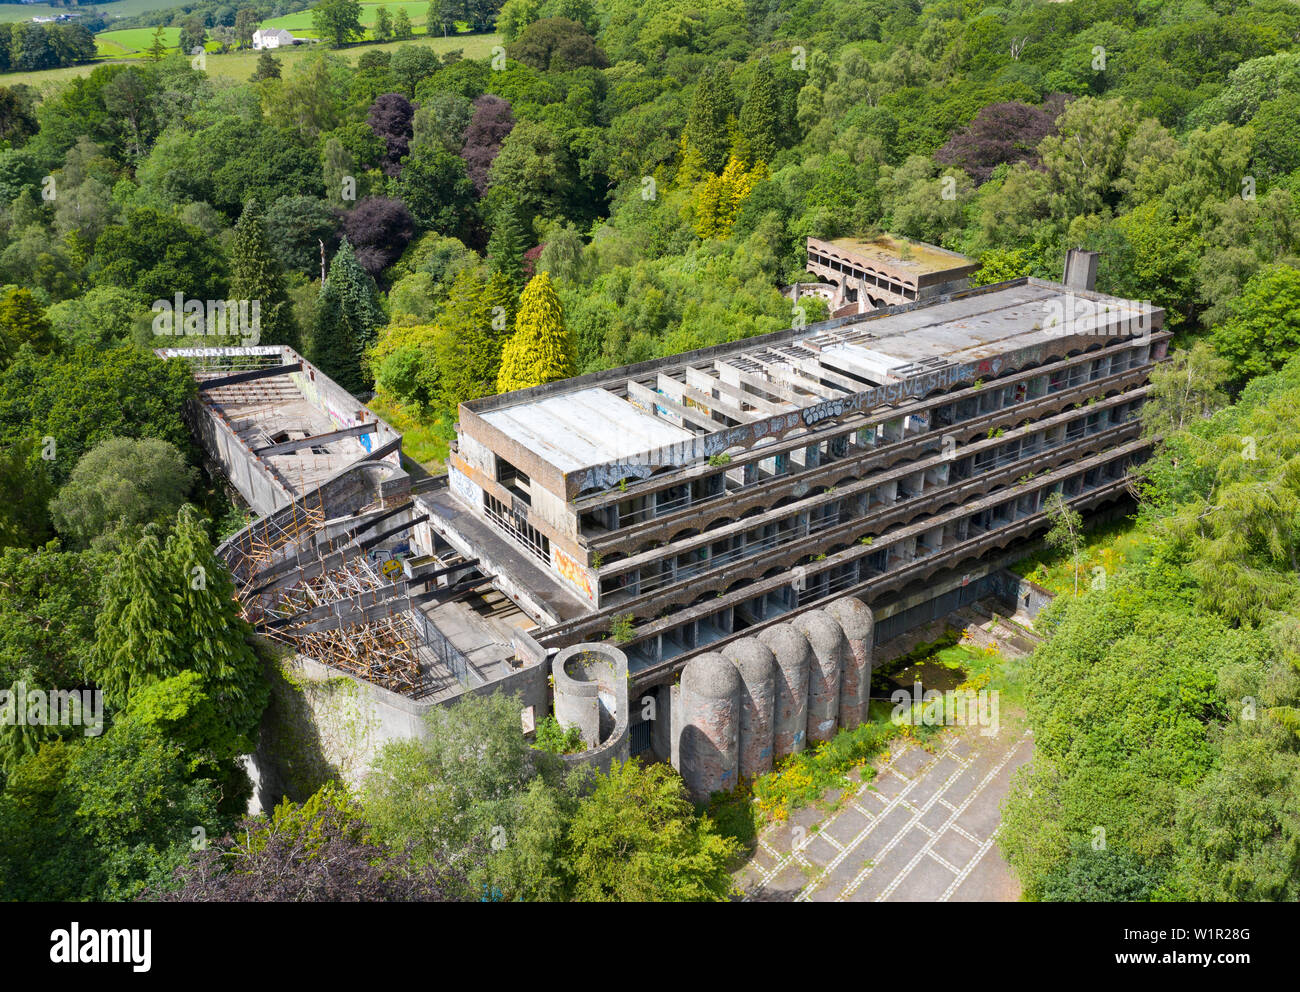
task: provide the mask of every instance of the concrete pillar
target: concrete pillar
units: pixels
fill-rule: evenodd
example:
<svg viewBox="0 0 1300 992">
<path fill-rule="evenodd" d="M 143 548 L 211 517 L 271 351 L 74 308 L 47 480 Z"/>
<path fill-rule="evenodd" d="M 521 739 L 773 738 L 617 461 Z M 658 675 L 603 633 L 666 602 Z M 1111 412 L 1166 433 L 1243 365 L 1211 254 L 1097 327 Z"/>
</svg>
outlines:
<svg viewBox="0 0 1300 992">
<path fill-rule="evenodd" d="M 773 653 L 755 637 L 744 637 L 723 648 L 721 654 L 736 666 L 740 681 L 740 726 L 738 771 L 743 778 L 752 779 L 772 769 L 773 762 L 774 711 L 777 692 L 777 666 Z"/>
<path fill-rule="evenodd" d="M 833 619 L 820 610 L 812 610 L 795 616 L 791 625 L 804 636 L 812 650 L 809 680 L 807 741 L 813 743 L 830 740 L 834 735 L 838 720 L 841 673 L 847 648 L 843 632 Z"/>
<path fill-rule="evenodd" d="M 842 728 L 852 730 L 867 719 L 873 665 L 874 643 L 873 639 L 874 619 L 871 608 L 854 597 L 846 597 L 829 603 L 825 610 L 839 625 L 845 636 L 848 650 L 845 656 L 841 675 L 839 720 Z"/>
<path fill-rule="evenodd" d="M 811 658 L 811 648 L 806 639 L 790 623 L 778 623 L 764 629 L 755 638 L 772 652 L 777 666 L 773 732 L 773 754 L 778 758 L 803 750 L 806 745 L 808 687 Z"/>
<path fill-rule="evenodd" d="M 734 665 L 717 652 L 708 652 L 691 659 L 683 669 L 681 687 L 682 727 L 679 748 L 679 770 L 692 797 L 699 802 L 707 801 L 713 792 L 732 790 L 737 781 L 740 721 L 740 677 Z"/>
</svg>

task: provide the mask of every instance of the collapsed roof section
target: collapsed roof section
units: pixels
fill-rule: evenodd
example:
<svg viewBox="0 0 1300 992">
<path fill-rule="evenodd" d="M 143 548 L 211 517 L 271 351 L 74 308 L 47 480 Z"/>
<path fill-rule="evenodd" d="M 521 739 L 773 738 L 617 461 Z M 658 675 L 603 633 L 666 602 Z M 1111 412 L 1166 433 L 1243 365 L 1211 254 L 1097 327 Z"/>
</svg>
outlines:
<svg viewBox="0 0 1300 992">
<path fill-rule="evenodd" d="M 360 461 L 385 461 L 400 467 L 401 434 L 286 345 L 232 348 L 156 349 L 160 358 L 186 360 L 192 367 L 200 390 L 187 415 L 198 440 L 251 508 L 260 514 L 268 514 L 320 486 L 326 480 Z"/>
</svg>

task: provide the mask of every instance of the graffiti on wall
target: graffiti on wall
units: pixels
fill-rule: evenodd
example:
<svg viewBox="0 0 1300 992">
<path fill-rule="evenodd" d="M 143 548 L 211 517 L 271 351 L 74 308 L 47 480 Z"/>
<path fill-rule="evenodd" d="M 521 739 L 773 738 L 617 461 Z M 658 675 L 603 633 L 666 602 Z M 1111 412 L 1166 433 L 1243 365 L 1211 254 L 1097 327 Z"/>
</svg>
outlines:
<svg viewBox="0 0 1300 992">
<path fill-rule="evenodd" d="M 595 596 L 588 573 L 578 562 L 559 548 L 554 548 L 554 555 L 555 564 L 560 575 L 585 595 L 591 602 L 595 603 Z"/>
</svg>

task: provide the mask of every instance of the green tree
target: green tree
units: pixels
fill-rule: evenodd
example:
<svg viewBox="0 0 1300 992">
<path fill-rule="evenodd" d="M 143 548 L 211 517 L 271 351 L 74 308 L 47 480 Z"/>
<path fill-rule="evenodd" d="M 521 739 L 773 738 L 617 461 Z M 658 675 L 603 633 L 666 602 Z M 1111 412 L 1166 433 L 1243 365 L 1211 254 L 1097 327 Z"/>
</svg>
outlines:
<svg viewBox="0 0 1300 992">
<path fill-rule="evenodd" d="M 251 47 L 254 35 L 259 27 L 260 21 L 254 8 L 244 7 L 237 12 L 234 25 L 235 38 L 242 49 Z"/>
<path fill-rule="evenodd" d="M 372 31 L 372 36 L 377 41 L 384 42 L 391 41 L 393 34 L 393 24 L 392 17 L 386 6 L 380 4 L 375 11 L 375 19 Z"/>
<path fill-rule="evenodd" d="M 158 299 L 171 300 L 177 292 L 194 299 L 226 299 L 226 271 L 221 254 L 203 233 L 150 206 L 127 210 L 122 223 L 108 226 L 96 241 L 94 270 L 91 278 L 96 286 L 114 286 L 133 291 L 140 302 L 148 306 Z"/>
<path fill-rule="evenodd" d="M 1061 492 L 1053 492 L 1044 501 L 1044 511 L 1051 526 L 1046 536 L 1046 540 L 1049 545 L 1068 555 L 1073 565 L 1074 577 L 1074 592 L 1078 595 L 1079 571 L 1082 563 L 1083 535 L 1081 515 L 1070 506 Z"/>
<path fill-rule="evenodd" d="M 168 442 L 157 439 L 107 438 L 79 459 L 68 481 L 50 504 L 50 511 L 61 534 L 84 546 L 111 540 L 120 527 L 171 520 L 183 504 L 197 477 L 197 472 L 187 465 L 183 454 Z"/>
<path fill-rule="evenodd" d="M 488 260 L 492 271 L 502 275 L 516 291 L 524 284 L 523 254 L 525 249 L 522 230 L 512 204 L 505 204 L 497 210 L 497 220 L 487 247 Z"/>
<path fill-rule="evenodd" d="M 250 76 L 250 81 L 255 83 L 267 80 L 281 78 L 281 64 L 268 50 L 264 50 L 260 53 L 254 73 Z"/>
<path fill-rule="evenodd" d="M 496 391 L 502 392 L 535 386 L 574 375 L 574 360 L 572 339 L 565 324 L 563 307 L 555 293 L 549 274 L 542 272 L 532 278 L 521 296 L 514 335 L 504 344 Z"/>
<path fill-rule="evenodd" d="M 342 47 L 355 38 L 363 37 L 365 32 L 360 22 L 361 6 L 359 0 L 321 0 L 312 10 L 312 19 L 313 27 L 318 36 L 327 39 L 335 49 Z"/>
<path fill-rule="evenodd" d="M 268 345 L 288 345 L 296 349 L 300 348 L 298 329 L 284 283 L 284 273 L 268 242 L 264 217 L 256 201 L 249 199 L 234 229 L 229 251 L 230 263 L 230 293 L 233 300 L 257 301 L 259 306 L 260 334 L 258 343 Z"/>
<path fill-rule="evenodd" d="M 58 343 L 44 309 L 39 305 L 27 289 L 9 287 L 0 296 L 0 370 L 8 365 L 16 356 L 20 348 L 27 345 L 39 352 L 48 352 L 55 349 Z"/>
<path fill-rule="evenodd" d="M 781 143 L 780 126 L 780 100 L 770 59 L 763 57 L 758 63 L 739 118 L 739 131 L 754 161 L 770 162 Z"/>
<path fill-rule="evenodd" d="M 441 33 L 444 37 L 457 31 L 457 16 L 462 6 L 455 0 L 431 0 L 428 6 L 426 17 L 426 29 L 428 34 Z"/>
<path fill-rule="evenodd" d="M 1228 403 L 1223 389 L 1228 373 L 1228 363 L 1216 354 L 1208 341 L 1200 339 L 1189 348 L 1175 350 L 1168 361 L 1152 368 L 1148 395 L 1141 409 L 1144 428 L 1148 436 L 1165 436 L 1181 430 L 1197 420 L 1206 418 Z"/>
<path fill-rule="evenodd" d="M 467 849 L 488 856 L 504 842 L 507 848 L 513 843 L 530 781 L 545 782 L 545 777 L 535 778 L 543 767 L 547 776 L 556 772 L 555 758 L 533 750 L 522 736 L 517 699 L 498 693 L 488 696 L 470 696 L 450 707 L 437 707 L 427 714 L 428 732 L 424 738 L 391 742 L 380 753 L 366 782 L 362 803 L 377 838 L 396 848 L 409 848 L 417 863 L 433 863 Z M 480 870 L 472 880 L 482 886 L 488 882 Z"/>
<path fill-rule="evenodd" d="M 36 457 L 42 457 L 51 484 L 62 486 L 83 454 L 108 437 L 161 438 L 188 454 L 194 451 L 192 436 L 181 413 L 196 389 L 191 369 L 183 362 L 165 361 L 135 348 L 125 347 L 99 352 L 84 349 L 65 355 L 37 355 L 27 350 L 0 377 L 0 445 L 21 444 Z"/>
<path fill-rule="evenodd" d="M 441 403 L 453 410 L 461 402 L 492 394 L 496 391 L 503 347 L 510 334 L 509 330 L 516 299 L 513 289 L 501 273 L 494 271 L 484 283 L 471 269 L 464 269 L 457 275 L 446 304 L 438 316 L 439 332 L 434 339 L 434 349 L 439 371 L 438 390 Z"/>
<path fill-rule="evenodd" d="M 311 335 L 309 353 L 314 363 L 343 387 L 356 394 L 366 388 L 367 378 L 363 371 L 362 357 L 367 349 L 376 342 L 378 328 L 384 323 L 383 312 L 374 280 L 361 267 L 348 241 L 344 238 L 330 265 L 329 274 L 318 295 L 316 324 Z"/>
<path fill-rule="evenodd" d="M 732 100 L 729 84 L 719 68 L 707 67 L 699 76 L 683 136 L 683 143 L 688 156 L 694 156 L 698 161 L 698 170 L 708 173 L 720 173 L 726 163 L 730 141 L 728 130 L 728 118 L 731 112 Z"/>
<path fill-rule="evenodd" d="M 1278 264 L 1265 267 L 1251 277 L 1239 296 L 1229 304 L 1229 318 L 1212 333 L 1215 350 L 1228 361 L 1233 382 L 1238 386 L 1250 378 L 1280 367 L 1300 348 L 1300 271 L 1290 265 Z"/>
<path fill-rule="evenodd" d="M 393 30 L 394 38 L 398 40 L 408 40 L 413 37 L 414 31 L 407 9 L 404 6 L 399 8 L 394 18 L 393 25 Z"/>
<path fill-rule="evenodd" d="M 154 31 L 149 51 L 149 59 L 155 63 L 161 61 L 165 55 L 166 47 L 164 36 L 164 27 L 160 23 Z"/>
<path fill-rule="evenodd" d="M 182 24 L 179 36 L 179 47 L 182 52 L 187 55 L 195 54 L 195 49 L 202 50 L 207 42 L 207 32 L 205 23 L 201 16 L 192 16 Z"/>
<path fill-rule="evenodd" d="M 268 692 L 260 661 L 250 645 L 251 629 L 241 616 L 230 576 L 213 552 L 202 518 L 188 505 L 178 513 L 174 530 L 163 540 L 151 532 L 122 548 L 105 582 L 104 607 L 96 621 L 96 640 L 87 668 L 111 706 L 129 709 L 135 695 L 185 671 L 194 671 L 231 736 L 233 753 L 250 753 Z"/>
<path fill-rule="evenodd" d="M 652 901 L 726 901 L 733 885 L 727 864 L 739 851 L 739 842 L 719 835 L 708 817 L 697 817 L 678 774 L 662 763 L 645 767 L 633 760 L 613 765 L 608 776 L 599 776 L 592 794 L 579 802 L 564 843 L 564 863 L 573 877 L 571 897 L 574 901 L 629 902 Z"/>
</svg>

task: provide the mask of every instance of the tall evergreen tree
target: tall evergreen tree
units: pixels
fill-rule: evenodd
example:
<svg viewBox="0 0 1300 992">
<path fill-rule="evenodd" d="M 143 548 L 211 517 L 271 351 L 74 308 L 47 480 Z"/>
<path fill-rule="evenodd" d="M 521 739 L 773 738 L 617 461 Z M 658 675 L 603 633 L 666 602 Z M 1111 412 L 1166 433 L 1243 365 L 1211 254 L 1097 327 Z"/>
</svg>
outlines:
<svg viewBox="0 0 1300 992">
<path fill-rule="evenodd" d="M 328 275 L 318 297 L 316 322 L 311 338 L 309 356 L 324 372 L 349 391 L 359 393 L 369 387 L 368 376 L 363 372 L 362 359 L 364 351 L 376 341 L 378 327 L 385 321 L 375 282 L 360 265 L 348 240 L 344 238 L 331 263 Z"/>
<path fill-rule="evenodd" d="M 702 171 L 719 173 L 725 165 L 730 145 L 727 124 L 731 103 L 730 87 L 719 69 L 710 67 L 702 73 L 697 85 L 684 133 L 685 144 L 689 153 L 697 154 Z"/>
<path fill-rule="evenodd" d="M 523 292 L 516 321 L 516 331 L 503 348 L 497 384 L 498 392 L 526 388 L 572 376 L 575 365 L 572 340 L 566 325 L 562 306 L 547 272 L 543 272 L 532 278 Z"/>
<path fill-rule="evenodd" d="M 779 145 L 779 98 L 770 58 L 763 57 L 758 63 L 739 118 L 739 129 L 753 161 L 770 162 Z"/>
<path fill-rule="evenodd" d="M 509 338 L 516 298 L 513 288 L 501 273 L 493 272 L 485 283 L 473 269 L 467 268 L 458 273 L 446 304 L 438 317 L 439 329 L 434 341 L 434 350 L 439 371 L 438 389 L 441 401 L 452 410 L 460 402 L 492 394 L 496 389 L 503 346 Z"/>
<path fill-rule="evenodd" d="M 496 213 L 496 221 L 487 248 L 488 261 L 492 271 L 503 276 L 516 292 L 524 285 L 523 255 L 525 250 L 523 232 L 512 204 L 504 204 Z"/>
<path fill-rule="evenodd" d="M 241 617 L 229 574 L 214 553 L 202 518 L 192 506 L 182 507 L 173 532 L 163 541 L 153 532 L 124 547 L 103 587 L 104 607 L 96 618 L 96 640 L 87 669 L 111 706 L 128 709 L 139 692 L 188 670 L 196 673 L 227 729 L 241 740 L 231 743 L 227 759 L 249 750 L 268 695 L 258 659 L 247 640 L 252 631 Z"/>
<path fill-rule="evenodd" d="M 285 286 L 283 271 L 268 244 L 263 214 L 256 201 L 249 199 L 234 229 L 230 252 L 231 264 L 230 294 L 232 299 L 258 301 L 260 320 L 259 344 L 286 345 L 300 349 L 299 332 Z"/>
</svg>

